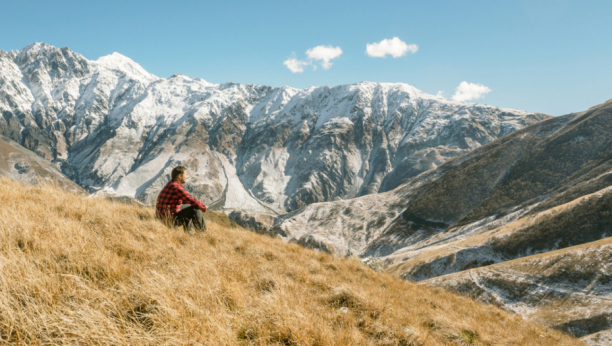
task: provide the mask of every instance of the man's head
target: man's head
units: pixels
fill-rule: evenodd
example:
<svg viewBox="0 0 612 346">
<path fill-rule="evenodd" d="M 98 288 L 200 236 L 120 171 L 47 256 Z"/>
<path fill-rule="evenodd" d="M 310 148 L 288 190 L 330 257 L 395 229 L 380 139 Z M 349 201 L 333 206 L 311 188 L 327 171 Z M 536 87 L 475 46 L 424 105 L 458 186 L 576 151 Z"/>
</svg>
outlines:
<svg viewBox="0 0 612 346">
<path fill-rule="evenodd" d="M 184 166 L 178 166 L 173 169 L 171 174 L 172 178 L 173 179 L 183 184 L 186 182 L 187 175 L 186 172 L 187 168 Z"/>
</svg>

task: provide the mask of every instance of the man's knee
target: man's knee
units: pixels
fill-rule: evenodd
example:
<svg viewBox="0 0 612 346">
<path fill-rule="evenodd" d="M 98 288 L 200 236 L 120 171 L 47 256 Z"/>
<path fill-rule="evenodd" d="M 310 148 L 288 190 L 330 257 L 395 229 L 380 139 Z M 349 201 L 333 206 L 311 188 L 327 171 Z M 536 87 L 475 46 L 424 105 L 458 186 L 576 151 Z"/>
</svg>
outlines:
<svg viewBox="0 0 612 346">
<path fill-rule="evenodd" d="M 206 225 L 204 220 L 202 211 L 198 209 L 195 214 L 195 218 L 198 224 L 200 229 L 204 230 L 206 229 Z"/>
</svg>

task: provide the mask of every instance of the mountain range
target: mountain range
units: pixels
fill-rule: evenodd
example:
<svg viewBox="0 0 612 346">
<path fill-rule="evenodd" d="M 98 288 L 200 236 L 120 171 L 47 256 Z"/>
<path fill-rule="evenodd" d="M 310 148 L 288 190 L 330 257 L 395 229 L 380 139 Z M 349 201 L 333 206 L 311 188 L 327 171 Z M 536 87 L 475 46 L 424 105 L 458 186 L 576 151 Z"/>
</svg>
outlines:
<svg viewBox="0 0 612 346">
<path fill-rule="evenodd" d="M 229 83 L 215 84 L 178 74 L 166 79 L 156 77 L 128 58 L 116 53 L 91 61 L 68 49 L 36 42 L 19 51 L 0 52 L 0 133 L 55 164 L 69 178 L 91 193 L 133 197 L 147 204 L 152 204 L 173 167 L 180 164 L 188 167 L 192 173 L 187 188 L 215 209 L 281 215 L 313 203 L 350 198 L 392 190 L 408 179 L 495 139 L 548 117 L 544 115 L 454 101 L 426 94 L 407 84 L 370 83 L 301 89 Z"/>
</svg>

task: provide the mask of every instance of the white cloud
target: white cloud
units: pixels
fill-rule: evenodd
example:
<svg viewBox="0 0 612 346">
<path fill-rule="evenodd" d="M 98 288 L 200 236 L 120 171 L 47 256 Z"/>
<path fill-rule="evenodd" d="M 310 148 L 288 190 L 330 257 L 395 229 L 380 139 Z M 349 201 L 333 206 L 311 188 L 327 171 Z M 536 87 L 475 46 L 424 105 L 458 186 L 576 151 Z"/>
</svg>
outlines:
<svg viewBox="0 0 612 346">
<path fill-rule="evenodd" d="M 298 60 L 294 57 L 284 60 L 283 64 L 293 73 L 301 73 L 304 71 L 304 67 L 312 64 L 310 63 L 312 62 Z"/>
<path fill-rule="evenodd" d="M 416 53 L 418 49 L 418 45 L 414 44 L 409 45 L 402 41 L 397 37 L 390 39 L 385 39 L 377 43 L 367 44 L 366 49 L 366 53 L 371 57 L 385 57 L 386 55 L 390 55 L 395 58 L 397 58 L 405 55 L 407 52 Z"/>
<path fill-rule="evenodd" d="M 464 81 L 459 84 L 460 85 L 456 88 L 455 93 L 452 97 L 453 100 L 462 101 L 466 101 L 478 99 L 484 97 L 484 95 L 492 91 L 491 89 L 481 84 L 473 83 L 469 83 Z"/>
<path fill-rule="evenodd" d="M 320 62 L 321 66 L 325 69 L 329 69 L 332 65 L 331 60 L 339 57 L 343 52 L 340 47 L 325 46 L 321 45 L 310 49 L 306 51 L 306 53 L 309 59 L 316 60 Z"/>
</svg>

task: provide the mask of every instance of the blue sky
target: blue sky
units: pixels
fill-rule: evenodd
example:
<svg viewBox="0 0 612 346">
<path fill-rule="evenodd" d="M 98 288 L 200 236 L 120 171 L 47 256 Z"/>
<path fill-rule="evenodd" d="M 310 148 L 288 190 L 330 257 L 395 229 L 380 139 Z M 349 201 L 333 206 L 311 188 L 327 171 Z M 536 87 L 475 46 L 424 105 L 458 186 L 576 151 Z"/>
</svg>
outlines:
<svg viewBox="0 0 612 346">
<path fill-rule="evenodd" d="M 407 83 L 430 94 L 442 91 L 445 97 L 452 97 L 461 82 L 480 84 L 491 90 L 475 102 L 556 115 L 584 110 L 612 98 L 612 1 L 529 0 L 505 1 L 224 1 L 10 1 L 0 0 L 0 50 L 18 50 L 33 42 L 45 42 L 60 47 L 67 47 L 93 60 L 116 51 L 129 57 L 157 76 L 166 77 L 179 73 L 217 83 L 231 82 L 296 87 L 348 84 L 362 81 Z M 322 68 L 320 61 L 312 60 L 302 73 L 293 73 L 282 63 L 290 58 L 308 62 L 306 51 L 319 46 L 340 47 L 342 54 L 331 61 L 329 69 Z M 418 45 L 418 51 L 398 57 L 373 58 L 366 54 L 366 45 L 395 37 L 407 45 Z"/>
</svg>

